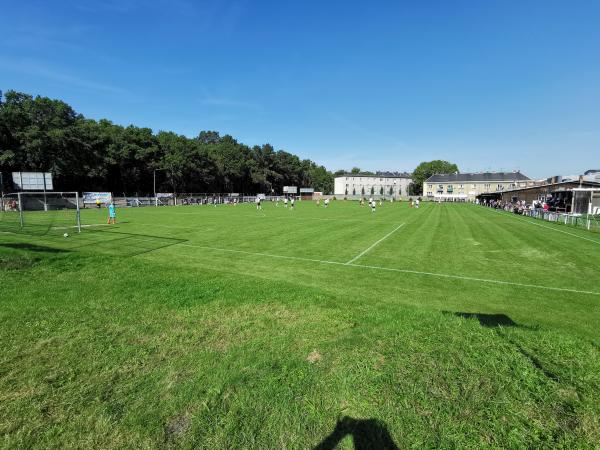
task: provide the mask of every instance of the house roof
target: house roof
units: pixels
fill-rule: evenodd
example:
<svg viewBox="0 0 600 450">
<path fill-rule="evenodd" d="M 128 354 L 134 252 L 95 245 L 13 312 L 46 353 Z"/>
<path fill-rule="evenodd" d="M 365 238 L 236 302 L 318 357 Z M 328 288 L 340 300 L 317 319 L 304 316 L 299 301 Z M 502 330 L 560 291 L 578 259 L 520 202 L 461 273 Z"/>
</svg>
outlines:
<svg viewBox="0 0 600 450">
<path fill-rule="evenodd" d="M 352 177 L 375 178 L 411 178 L 412 174 L 405 172 L 377 172 L 373 174 L 360 174 L 346 173 L 335 177 L 335 178 L 346 177 Z"/>
<path fill-rule="evenodd" d="M 584 187 L 596 188 L 600 188 L 600 183 L 596 182 L 588 181 L 581 181 L 583 182 L 575 181 L 561 181 L 563 182 L 552 183 L 548 183 L 539 185 L 524 187 L 520 187 L 509 189 L 502 191 L 496 191 L 496 193 L 503 193 L 521 191 L 552 187 L 556 187 L 559 191 L 561 188 L 565 188 L 565 190 L 577 189 L 573 187 L 569 188 L 568 185 L 578 185 Z"/>
<path fill-rule="evenodd" d="M 531 179 L 519 172 L 485 172 L 483 173 L 464 173 L 442 174 L 437 174 L 430 177 L 425 181 L 430 183 L 439 182 L 489 182 L 527 181 Z"/>
</svg>

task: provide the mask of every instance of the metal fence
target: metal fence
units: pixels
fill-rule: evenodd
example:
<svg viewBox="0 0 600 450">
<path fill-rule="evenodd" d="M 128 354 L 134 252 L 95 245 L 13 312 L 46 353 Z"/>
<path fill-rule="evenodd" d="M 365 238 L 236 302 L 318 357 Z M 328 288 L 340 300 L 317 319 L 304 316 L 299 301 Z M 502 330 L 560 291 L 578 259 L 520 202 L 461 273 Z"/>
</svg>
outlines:
<svg viewBox="0 0 600 450">
<path fill-rule="evenodd" d="M 545 211 L 542 209 L 530 209 L 522 211 L 522 215 L 542 220 L 568 225 L 576 228 L 580 228 L 593 231 L 600 231 L 600 215 L 582 214 L 573 214 L 554 211 Z"/>
<path fill-rule="evenodd" d="M 583 229 L 591 231 L 600 232 L 600 215 L 586 214 L 575 214 L 558 211 L 547 211 L 540 208 L 530 208 L 516 209 L 511 206 L 510 207 L 500 208 L 496 208 L 507 212 L 550 222 L 566 225 L 571 227 Z"/>
<path fill-rule="evenodd" d="M 308 200 L 306 196 L 302 197 L 298 195 L 284 195 L 276 196 L 260 194 L 242 194 L 220 193 L 179 193 L 169 196 L 129 196 L 113 197 L 114 204 L 118 207 L 177 206 L 190 206 L 213 205 L 229 204 L 248 203 L 254 203 L 258 195 L 264 201 L 281 201 L 285 198 L 293 198 L 297 200 Z"/>
</svg>

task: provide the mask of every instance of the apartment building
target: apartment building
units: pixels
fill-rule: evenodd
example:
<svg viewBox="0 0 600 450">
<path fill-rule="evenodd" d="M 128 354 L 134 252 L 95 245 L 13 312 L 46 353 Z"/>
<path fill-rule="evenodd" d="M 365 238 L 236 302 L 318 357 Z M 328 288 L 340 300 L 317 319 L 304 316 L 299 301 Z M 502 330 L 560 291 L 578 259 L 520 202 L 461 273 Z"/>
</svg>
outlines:
<svg viewBox="0 0 600 450">
<path fill-rule="evenodd" d="M 471 173 L 436 174 L 427 179 L 423 185 L 423 196 L 427 198 L 453 201 L 457 200 L 464 201 L 474 201 L 477 196 L 484 193 L 498 192 L 533 185 L 534 181 L 520 172 L 517 171 L 513 172 L 493 172 Z"/>
</svg>

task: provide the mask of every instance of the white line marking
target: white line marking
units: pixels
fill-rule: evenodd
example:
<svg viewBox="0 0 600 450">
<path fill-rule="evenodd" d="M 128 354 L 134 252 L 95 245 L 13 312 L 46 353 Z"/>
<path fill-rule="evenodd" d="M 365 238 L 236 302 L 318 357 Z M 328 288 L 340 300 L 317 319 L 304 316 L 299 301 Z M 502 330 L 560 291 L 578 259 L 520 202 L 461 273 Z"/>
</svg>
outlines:
<svg viewBox="0 0 600 450">
<path fill-rule="evenodd" d="M 86 228 L 100 226 L 106 226 L 110 225 L 105 223 L 101 223 L 99 224 L 83 224 L 82 223 L 81 228 Z M 58 230 L 64 229 L 68 229 L 77 228 L 77 224 L 73 226 L 53 227 L 51 227 L 51 229 Z"/>
<path fill-rule="evenodd" d="M 256 214 L 241 214 L 241 216 L 256 218 L 268 217 L 270 219 L 283 219 L 306 220 L 328 221 L 343 222 L 359 222 L 364 223 L 364 220 L 351 218 L 347 217 L 325 218 L 313 217 L 301 217 L 294 214 L 294 215 L 291 214 L 287 216 L 272 215 L 268 215 L 263 212 L 262 215 Z M 203 215 L 202 219 L 216 218 L 216 216 L 209 216 L 205 215 L 201 212 L 196 213 L 190 212 L 183 212 L 181 213 L 176 213 L 172 216 L 174 217 L 177 215 L 193 215 L 198 216 Z M 380 223 L 394 223 L 392 222 L 384 222 L 379 220 L 375 220 L 375 222 Z"/>
<path fill-rule="evenodd" d="M 267 253 L 253 252 L 197 245 L 191 244 L 181 243 L 177 245 L 216 251 L 267 257 L 280 259 L 284 259 L 333 265 L 346 266 L 359 268 L 392 272 L 452 279 L 467 281 L 505 285 L 555 291 L 594 295 L 600 296 L 600 292 L 573 289 L 522 283 L 499 280 L 463 276 L 439 273 L 411 270 L 359 264 L 351 264 L 342 262 L 292 256 L 276 255 Z M 193 258 L 198 256 L 190 255 L 185 255 Z"/>
<path fill-rule="evenodd" d="M 562 230 L 557 229 L 553 227 L 533 222 L 524 217 L 515 215 L 513 213 L 514 218 L 522 222 L 548 229 L 575 237 L 584 240 L 592 242 L 600 245 L 600 241 L 598 241 L 582 236 Z M 509 217 L 511 213 L 504 211 L 500 211 L 493 209 L 494 212 L 504 215 L 505 212 Z"/>
<path fill-rule="evenodd" d="M 402 223 L 389 233 L 384 236 L 358 255 L 347 262 L 346 261 L 346 265 L 349 265 L 360 258 L 381 242 L 387 238 L 403 226 L 406 224 Z"/>
</svg>

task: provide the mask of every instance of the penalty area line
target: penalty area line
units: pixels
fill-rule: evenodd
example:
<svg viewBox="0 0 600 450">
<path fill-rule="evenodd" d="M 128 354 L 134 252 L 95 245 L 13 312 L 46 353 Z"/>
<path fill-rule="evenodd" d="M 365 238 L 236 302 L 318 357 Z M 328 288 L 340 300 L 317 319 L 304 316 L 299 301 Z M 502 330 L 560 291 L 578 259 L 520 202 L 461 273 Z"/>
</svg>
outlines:
<svg viewBox="0 0 600 450">
<path fill-rule="evenodd" d="M 362 252 L 355 257 L 351 259 L 344 264 L 349 265 L 350 265 L 361 257 L 367 253 L 381 242 L 397 231 L 399 229 L 405 225 L 405 223 L 402 223 L 389 233 L 374 243 Z"/>
<path fill-rule="evenodd" d="M 184 243 L 174 244 L 177 245 L 215 251 L 265 257 L 300 261 L 365 269 L 400 273 L 432 277 L 451 279 L 481 283 L 495 284 L 554 291 L 575 293 L 600 296 L 600 292 L 573 289 L 514 282 L 509 281 L 489 279 L 456 275 L 421 271 L 360 264 L 301 257 L 269 254 L 270 253 L 255 252 L 189 244 Z M 185 255 L 193 258 L 195 255 Z"/>
</svg>

